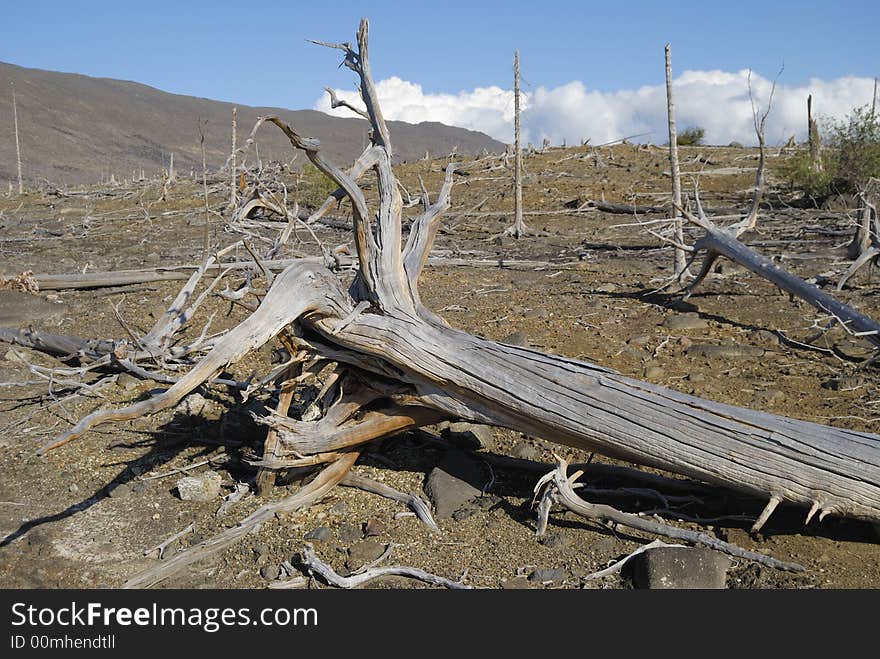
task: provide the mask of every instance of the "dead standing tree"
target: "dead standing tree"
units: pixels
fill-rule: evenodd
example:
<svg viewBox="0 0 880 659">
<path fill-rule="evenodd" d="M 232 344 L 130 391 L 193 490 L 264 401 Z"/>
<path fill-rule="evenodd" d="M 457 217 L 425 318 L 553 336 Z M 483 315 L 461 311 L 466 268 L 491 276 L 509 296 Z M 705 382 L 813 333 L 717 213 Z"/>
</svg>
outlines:
<svg viewBox="0 0 880 659">
<path fill-rule="evenodd" d="M 18 191 L 19 195 L 24 194 L 24 189 L 22 171 L 22 164 L 20 143 L 16 96 L 15 91 L 14 84 L 11 83 L 12 91 L 12 98 L 15 140 L 16 148 L 17 169 L 18 183 Z"/>
<path fill-rule="evenodd" d="M 672 184 L 673 224 L 673 234 L 674 240 L 679 246 L 684 242 L 683 227 L 683 221 L 680 213 L 677 209 L 682 205 L 680 168 L 679 163 L 672 79 L 671 56 L 671 45 L 665 44 L 665 62 L 669 143 Z M 674 249 L 674 275 L 678 281 L 688 276 L 685 252 L 682 248 L 676 245 Z"/>
<path fill-rule="evenodd" d="M 309 160 L 338 186 L 351 203 L 358 269 L 347 289 L 320 258 L 299 260 L 278 275 L 257 309 L 243 322 L 216 341 L 211 351 L 166 391 L 125 408 L 95 411 L 40 451 L 57 448 L 103 422 L 129 419 L 170 407 L 221 370 L 278 335 L 300 361 L 319 359 L 335 364 L 337 377 L 330 379 L 314 413 L 296 421 L 281 411 L 262 420 L 277 433 L 260 464 L 277 468 L 330 463 L 318 477 L 283 505 L 285 510 L 300 509 L 342 481 L 365 443 L 414 427 L 453 418 L 506 427 L 563 444 L 721 484 L 769 501 L 754 528 L 759 529 L 780 502 L 809 508 L 807 520 L 832 514 L 868 520 L 880 520 L 880 436 L 816 424 L 713 402 L 620 375 L 601 366 L 479 338 L 451 327 L 420 302 L 418 283 L 439 228 L 441 215 L 447 210 L 455 165 L 449 164 L 441 191 L 433 204 L 425 197 L 423 212 L 413 220 L 407 239 L 402 238 L 402 198 L 391 166 L 392 144 L 372 79 L 368 55 L 368 23 L 363 20 L 355 44 L 322 44 L 344 51 L 344 64 L 357 74 L 371 130 L 370 144 L 347 173 L 324 156 L 318 140 L 302 136 L 277 117 L 268 117 Z M 371 208 L 356 179 L 370 168 L 377 174 L 378 208 Z M 243 536 L 236 526 L 210 545 L 215 548 Z M 258 510 L 260 520 L 273 514 L 278 505 Z M 154 583 L 153 577 L 135 584 Z"/>
</svg>

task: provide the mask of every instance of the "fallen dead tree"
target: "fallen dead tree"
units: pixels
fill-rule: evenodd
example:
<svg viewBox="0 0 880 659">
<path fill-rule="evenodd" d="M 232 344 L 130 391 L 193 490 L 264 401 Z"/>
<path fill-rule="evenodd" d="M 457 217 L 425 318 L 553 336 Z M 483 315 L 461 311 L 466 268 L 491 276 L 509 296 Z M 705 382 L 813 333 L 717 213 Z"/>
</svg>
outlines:
<svg viewBox="0 0 880 659">
<path fill-rule="evenodd" d="M 274 469 L 330 463 L 319 476 L 288 502 L 265 507 L 219 537 L 177 555 L 154 571 L 131 580 L 128 585 L 147 586 L 241 538 L 280 509 L 292 511 L 312 502 L 342 481 L 365 444 L 405 429 L 453 418 L 506 427 L 563 444 L 663 469 L 760 497 L 769 502 L 753 528 L 758 531 L 780 502 L 808 508 L 806 520 L 831 514 L 867 520 L 880 520 L 880 436 L 816 424 L 709 401 L 620 375 L 598 365 L 486 340 L 455 329 L 421 303 L 418 284 L 449 201 L 455 164 L 449 164 L 439 197 L 432 204 L 424 194 L 422 212 L 412 223 L 407 240 L 402 235 L 402 198 L 391 167 L 392 145 L 371 78 L 368 55 L 368 24 L 362 21 L 356 44 L 322 44 L 344 51 L 344 64 L 356 73 L 372 131 L 371 143 L 347 173 L 325 158 L 318 140 L 302 136 L 278 117 L 268 117 L 309 160 L 341 189 L 351 202 L 357 269 L 352 280 L 345 283 L 319 259 L 298 259 L 277 276 L 259 306 L 244 322 L 213 341 L 211 349 L 167 391 L 123 408 L 97 410 L 39 450 L 42 454 L 66 444 L 101 423 L 130 419 L 170 407 L 222 370 L 277 336 L 293 355 L 288 381 L 296 379 L 296 369 L 323 362 L 336 369 L 311 412 L 298 419 L 288 418 L 286 406 L 261 420 L 275 432 L 276 441 L 268 442 L 260 466 Z M 378 208 L 370 207 L 356 179 L 371 168 L 377 174 Z M 161 350 L 167 340 L 150 342 Z"/>
</svg>

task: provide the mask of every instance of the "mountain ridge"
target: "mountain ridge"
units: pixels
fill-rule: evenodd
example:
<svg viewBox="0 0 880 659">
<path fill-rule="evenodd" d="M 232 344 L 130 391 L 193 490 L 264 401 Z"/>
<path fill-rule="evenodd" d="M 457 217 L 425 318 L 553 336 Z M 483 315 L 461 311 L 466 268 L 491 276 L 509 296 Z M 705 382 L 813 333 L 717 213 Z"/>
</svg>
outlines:
<svg viewBox="0 0 880 659">
<path fill-rule="evenodd" d="M 173 152 L 177 173 L 201 172 L 199 121 L 204 131 L 206 158 L 209 169 L 215 169 L 227 161 L 231 145 L 231 109 L 237 106 L 238 144 L 243 144 L 259 115 L 276 114 L 304 135 L 321 139 L 323 153 L 342 167 L 351 163 L 361 152 L 366 141 L 367 124 L 362 118 L 338 118 L 318 111 L 251 106 L 163 91 L 140 82 L 37 69 L 0 62 L 0 182 L 17 181 L 11 86 L 14 82 L 25 184 L 32 187 L 39 178 L 58 184 L 96 183 L 113 175 L 119 180 L 144 171 L 148 177 L 166 167 Z M 434 156 L 446 155 L 456 147 L 461 154 L 503 151 L 504 144 L 482 133 L 435 122 L 410 123 L 389 121 L 397 162 L 419 159 L 427 152 Z M 257 138 L 260 158 L 288 162 L 295 156 L 285 136 L 271 125 L 262 127 Z M 302 154 L 296 160 L 297 164 L 306 161 Z"/>
</svg>

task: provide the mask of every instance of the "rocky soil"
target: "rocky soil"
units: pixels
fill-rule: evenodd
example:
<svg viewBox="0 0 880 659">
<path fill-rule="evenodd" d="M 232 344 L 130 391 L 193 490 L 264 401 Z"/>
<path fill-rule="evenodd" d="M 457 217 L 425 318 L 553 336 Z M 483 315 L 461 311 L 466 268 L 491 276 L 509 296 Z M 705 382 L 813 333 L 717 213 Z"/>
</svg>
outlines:
<svg viewBox="0 0 880 659">
<path fill-rule="evenodd" d="M 452 208 L 434 253 L 473 265 L 438 264 L 427 269 L 421 288 L 424 301 L 454 325 L 486 337 L 591 361 L 639 378 L 718 401 L 848 428 L 877 432 L 880 378 L 869 364 L 870 346 L 838 329 L 819 334 L 828 319 L 733 264 L 723 262 L 687 303 L 656 290 L 668 278 L 673 255 L 638 223 L 661 215 L 620 215 L 579 208 L 589 199 L 645 205 L 663 203 L 669 194 L 668 162 L 664 149 L 623 144 L 604 148 L 553 149 L 526 157 L 525 222 L 541 234 L 516 241 L 499 235 L 511 220 L 510 172 L 497 160 L 478 163 L 456 178 Z M 608 475 L 591 479 L 581 496 L 642 512 L 808 568 L 803 574 L 784 573 L 705 551 L 657 550 L 604 579 L 586 578 L 655 538 L 611 531 L 562 511 L 553 512 L 546 536 L 536 538 L 532 488 L 560 450 L 575 461 L 614 463 L 510 430 L 449 424 L 401 434 L 369 447 L 355 468 L 357 473 L 430 500 L 441 532 L 433 533 L 402 505 L 356 489 L 340 487 L 306 512 L 276 518 L 226 552 L 161 585 L 191 588 L 263 588 L 281 577 L 307 542 L 342 575 L 360 568 L 394 546 L 385 564 L 409 565 L 481 588 L 618 588 L 680 586 L 747 588 L 880 588 L 880 538 L 871 524 L 830 518 L 803 526 L 804 510 L 783 508 L 753 537 L 747 530 L 764 504 L 718 488 L 699 488 L 681 499 L 653 491 L 636 478 Z M 162 385 L 121 374 L 74 398 L 63 375 L 49 382 L 28 371 L 27 365 L 63 366 L 61 361 L 28 349 L 0 343 L 0 586 L 18 588 L 115 587 L 161 558 L 151 548 L 192 526 L 164 550 L 165 558 L 233 525 L 264 502 L 247 487 L 256 473 L 243 459 L 260 449 L 265 432 L 249 416 L 259 408 L 222 388 L 203 390 L 171 412 L 97 429 L 42 458 L 33 451 L 96 406 L 129 402 Z M 0 274 L 77 272 L 190 264 L 200 260 L 207 227 L 199 185 L 182 180 L 162 203 L 155 182 L 0 199 Z M 24 326 L 90 338 L 119 338 L 148 329 L 174 296 L 181 281 L 103 289 L 38 292 L 0 291 L 0 326 Z M 776 186 L 749 243 L 796 273 L 824 285 L 845 270 L 851 220 L 845 199 L 830 208 L 799 207 L 774 172 L 784 155 L 773 153 L 770 175 Z M 703 203 L 725 216 L 748 203 L 757 158 L 753 149 L 697 147 L 682 150 L 683 170 L 699 173 Z M 440 188 L 445 160 L 400 165 L 400 180 L 413 195 L 421 179 L 433 195 Z M 869 315 L 878 315 L 878 288 L 865 270 L 839 295 Z M 216 297 L 195 317 L 192 330 L 197 333 L 213 313 L 212 331 L 229 328 L 246 313 Z M 230 370 L 237 379 L 269 370 L 280 346 L 272 344 Z M 298 489 L 310 473 L 281 473 L 267 499 L 276 500 Z M 214 245 L 235 240 L 212 213 L 206 233 Z M 316 235 L 330 246 L 351 240 L 346 231 L 322 225 Z M 374 582 L 380 588 L 425 587 L 420 582 L 394 577 Z M 228 190 L 216 184 L 210 205 L 223 216 Z M 297 393 L 293 409 L 300 409 L 321 382 L 310 382 Z M 316 247 L 304 231 L 290 252 L 315 253 Z M 223 500 L 235 491 L 244 495 L 236 502 Z"/>
</svg>

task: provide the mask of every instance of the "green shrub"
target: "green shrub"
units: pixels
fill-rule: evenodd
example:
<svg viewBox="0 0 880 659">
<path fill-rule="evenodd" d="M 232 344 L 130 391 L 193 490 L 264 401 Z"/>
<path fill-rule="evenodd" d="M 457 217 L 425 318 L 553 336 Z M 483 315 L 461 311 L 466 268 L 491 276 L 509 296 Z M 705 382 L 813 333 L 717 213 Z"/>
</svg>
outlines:
<svg viewBox="0 0 880 659">
<path fill-rule="evenodd" d="M 688 127 L 681 133 L 677 135 L 676 140 L 677 145 L 682 146 L 695 146 L 703 144 L 703 140 L 705 136 L 705 129 L 701 127 Z"/>
<path fill-rule="evenodd" d="M 307 162 L 303 167 L 298 190 L 298 200 L 301 205 L 312 208 L 317 208 L 337 189 L 336 185 L 313 165 Z"/>
<path fill-rule="evenodd" d="M 783 163 L 782 172 L 792 187 L 819 201 L 836 194 L 854 194 L 873 177 L 880 177 L 880 122 L 868 107 L 856 108 L 841 121 L 826 120 L 821 132 L 824 138 L 820 154 L 821 167 L 817 170 L 811 163 L 807 148 L 802 150 Z"/>
</svg>

